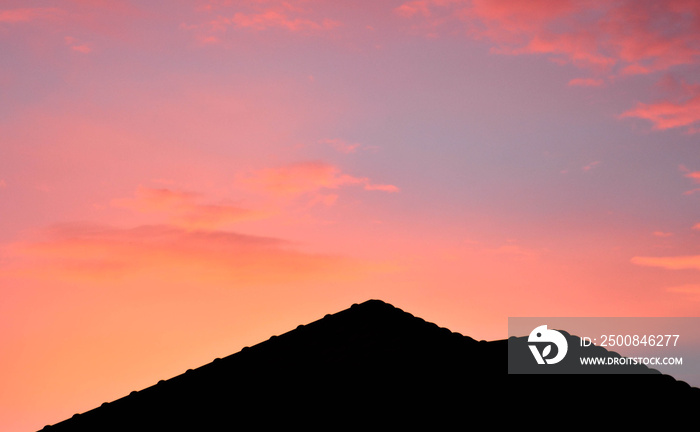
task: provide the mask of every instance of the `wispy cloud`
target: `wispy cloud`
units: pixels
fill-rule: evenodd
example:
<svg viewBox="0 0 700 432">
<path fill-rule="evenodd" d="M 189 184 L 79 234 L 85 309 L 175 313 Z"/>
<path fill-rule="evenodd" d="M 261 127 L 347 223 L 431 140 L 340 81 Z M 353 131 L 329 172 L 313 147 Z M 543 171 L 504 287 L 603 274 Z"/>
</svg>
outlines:
<svg viewBox="0 0 700 432">
<path fill-rule="evenodd" d="M 556 61 L 569 63 L 601 72 L 606 71 L 621 74 L 637 74 L 669 69 L 673 65 L 696 63 L 700 54 L 700 36 L 696 27 L 700 9 L 696 3 L 682 0 L 673 0 L 661 3 L 626 0 L 615 2 L 597 0 L 584 2 L 537 0 L 524 2 L 517 0 L 424 0 L 407 2 L 396 8 L 396 13 L 407 18 L 429 20 L 435 23 L 444 22 L 449 18 L 466 25 L 472 37 L 488 40 L 495 44 L 493 51 L 506 54 L 544 54 Z"/>
<path fill-rule="evenodd" d="M 339 26 L 340 22 L 326 18 L 319 21 L 298 17 L 292 18 L 285 11 L 277 9 L 269 9 L 260 13 L 252 14 L 237 13 L 230 19 L 230 23 L 236 27 L 249 28 L 255 30 L 265 30 L 271 28 L 281 28 L 292 32 L 296 32 L 306 30 L 329 30 Z"/>
<path fill-rule="evenodd" d="M 172 226 L 141 226 L 129 229 L 79 224 L 55 226 L 43 232 L 40 239 L 14 243 L 5 248 L 5 253 L 12 258 L 12 263 L 0 268 L 0 276 L 19 277 L 55 281 L 65 280 L 79 282 L 103 281 L 115 283 L 130 279 L 224 283 L 262 283 L 287 282 L 296 280 L 335 277 L 343 278 L 363 268 L 363 263 L 342 257 L 304 253 L 294 250 L 291 244 L 280 239 L 247 235 L 221 231 L 192 231 Z"/>
<path fill-rule="evenodd" d="M 225 32 L 229 27 L 259 31 L 274 29 L 281 29 L 291 32 L 299 33 L 331 30 L 342 25 L 339 21 L 331 18 L 315 16 L 314 11 L 286 1 L 273 0 L 262 2 L 251 2 L 247 4 L 236 4 L 237 12 L 229 11 L 231 5 L 222 5 L 216 8 L 217 16 L 209 21 L 207 26 L 212 33 Z M 210 7 L 203 11 L 212 12 L 214 8 Z M 194 27 L 190 24 L 185 27 L 190 28 Z"/>
<path fill-rule="evenodd" d="M 341 139 L 336 138 L 332 139 L 327 139 L 319 140 L 319 143 L 322 144 L 328 145 L 332 147 L 339 152 L 347 154 L 354 153 L 361 147 L 361 143 L 351 143 Z"/>
<path fill-rule="evenodd" d="M 654 235 L 654 236 L 664 238 L 673 236 L 673 233 L 669 232 L 659 231 L 655 231 L 651 234 Z"/>
<path fill-rule="evenodd" d="M 66 36 L 64 39 L 66 44 L 73 50 L 85 54 L 89 53 L 93 50 L 89 45 L 85 43 L 81 43 L 76 37 Z"/>
<path fill-rule="evenodd" d="M 158 189 L 139 187 L 135 193 L 134 197 L 115 199 L 110 203 L 116 207 L 126 208 L 143 213 L 160 213 L 166 216 L 171 224 L 185 229 L 213 229 L 246 220 L 260 219 L 267 216 L 268 212 L 246 209 L 231 205 L 223 204 L 199 203 L 200 195 L 192 193 L 169 189 Z"/>
<path fill-rule="evenodd" d="M 61 13 L 60 9 L 56 8 L 19 8 L 17 9 L 12 9 L 0 10 L 0 22 L 13 23 L 34 21 L 34 20 L 54 17 Z"/>
<path fill-rule="evenodd" d="M 700 171 L 690 171 L 685 165 L 680 165 L 679 170 L 684 173 L 684 177 L 689 178 L 696 183 L 700 183 Z M 700 188 L 695 188 L 697 189 L 692 189 L 684 192 L 683 195 L 691 195 L 697 192 L 700 192 Z"/>
<path fill-rule="evenodd" d="M 692 256 L 679 256 L 657 257 L 633 257 L 631 260 L 632 263 L 637 265 L 651 267 L 657 267 L 672 270 L 676 270 L 693 269 L 700 270 L 700 255 L 696 255 Z"/>
<path fill-rule="evenodd" d="M 372 184 L 368 182 L 364 183 L 364 190 L 375 191 L 381 191 L 393 193 L 398 192 L 401 190 L 399 188 L 393 185 L 387 184 Z"/>
<path fill-rule="evenodd" d="M 596 0 L 586 2 L 538 0 L 529 1 L 511 0 L 422 0 L 407 2 L 395 9 L 396 13 L 406 19 L 425 22 L 426 36 L 434 36 L 441 26 L 460 25 L 472 38 L 488 41 L 494 53 L 513 55 L 535 54 L 545 56 L 555 63 L 572 65 L 589 71 L 594 77 L 571 79 L 568 86 L 599 86 L 604 83 L 603 79 L 665 71 L 680 65 L 697 64 L 700 60 L 700 34 L 697 24 L 700 20 L 700 5 L 696 2 L 681 0 L 671 0 L 663 2 L 624 0 L 615 2 Z M 650 103 L 639 103 L 636 107 L 621 114 L 620 118 L 634 117 L 650 121 L 656 130 L 684 127 L 691 133 L 697 132 L 700 119 L 700 90 L 688 88 L 681 98 Z"/>
<path fill-rule="evenodd" d="M 240 183 L 250 189 L 270 193 L 281 196 L 294 196 L 318 191 L 324 189 L 337 189 L 343 186 L 354 185 L 362 186 L 365 190 L 391 192 L 398 192 L 399 188 L 393 185 L 375 184 L 365 177 L 357 177 L 343 173 L 337 166 L 318 161 L 308 161 L 280 167 L 260 170 L 242 178 Z"/>
<path fill-rule="evenodd" d="M 425 17 L 430 17 L 432 14 L 429 6 L 432 2 L 428 0 L 415 0 L 402 4 L 394 10 L 400 15 L 406 17 L 412 17 L 418 15 Z"/>
<path fill-rule="evenodd" d="M 639 103 L 635 108 L 621 114 L 621 118 L 632 117 L 644 119 L 649 121 L 653 124 L 653 128 L 657 130 L 662 130 L 680 127 L 687 127 L 688 133 L 694 133 L 699 132 L 697 128 L 700 123 L 700 85 L 692 87 L 684 97 L 678 100 L 665 100 L 649 104 Z"/>
<path fill-rule="evenodd" d="M 685 177 L 689 178 L 694 180 L 695 182 L 700 183 L 700 171 L 695 171 L 693 172 L 689 172 L 685 174 Z"/>
<path fill-rule="evenodd" d="M 582 167 L 582 170 L 585 172 L 591 171 L 594 168 L 601 163 L 599 162 L 601 161 L 594 161 Z"/>
<path fill-rule="evenodd" d="M 588 78 L 577 78 L 569 81 L 568 84 L 569 86 L 592 87 L 596 87 L 601 86 L 605 83 L 602 79 Z"/>
</svg>

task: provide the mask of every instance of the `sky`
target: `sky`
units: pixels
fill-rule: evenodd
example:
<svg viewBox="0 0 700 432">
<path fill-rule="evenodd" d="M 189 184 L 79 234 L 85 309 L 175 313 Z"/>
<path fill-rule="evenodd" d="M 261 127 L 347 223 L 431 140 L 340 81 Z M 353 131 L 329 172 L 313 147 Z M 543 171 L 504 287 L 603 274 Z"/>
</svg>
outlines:
<svg viewBox="0 0 700 432">
<path fill-rule="evenodd" d="M 54 0 L 1 0 L 0 5 L 0 409 L 0 430 L 36 430 L 214 360 L 373 297 L 454 331 L 485 340 L 507 338 L 507 317 L 700 316 L 700 5 L 693 0 L 639 1 L 396 0 L 339 2 L 312 0 Z"/>
</svg>

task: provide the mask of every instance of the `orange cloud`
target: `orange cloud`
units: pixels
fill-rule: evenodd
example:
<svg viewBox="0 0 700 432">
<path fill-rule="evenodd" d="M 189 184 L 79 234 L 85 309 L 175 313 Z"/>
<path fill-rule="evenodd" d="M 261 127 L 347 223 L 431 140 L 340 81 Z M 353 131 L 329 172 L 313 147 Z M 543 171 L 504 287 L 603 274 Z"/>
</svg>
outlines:
<svg viewBox="0 0 700 432">
<path fill-rule="evenodd" d="M 339 168 L 329 164 L 317 161 L 310 161 L 285 166 L 278 168 L 266 169 L 256 172 L 249 176 L 242 179 L 241 183 L 252 189 L 266 192 L 282 196 L 292 196 L 315 192 L 322 189 L 335 189 L 347 185 L 362 185 L 365 190 L 376 190 L 388 192 L 398 192 L 399 188 L 392 185 L 379 185 L 371 183 L 368 178 L 361 178 L 342 173 Z"/>
<path fill-rule="evenodd" d="M 673 233 L 669 232 L 657 231 L 655 231 L 651 234 L 657 237 L 669 237 L 673 236 Z"/>
<path fill-rule="evenodd" d="M 696 230 L 700 230 L 700 223 L 695 224 L 692 228 L 692 229 Z"/>
<path fill-rule="evenodd" d="M 64 225 L 54 227 L 44 232 L 40 240 L 15 243 L 5 248 L 5 254 L 12 263 L 0 267 L 0 277 L 14 277 L 55 281 L 119 283 L 130 279 L 206 283 L 261 283 L 288 282 L 303 279 L 341 279 L 350 277 L 355 272 L 370 268 L 369 264 L 342 257 L 303 253 L 292 249 L 290 244 L 280 239 L 246 235 L 221 231 L 192 231 L 170 226 L 142 226 L 130 229 L 83 225 Z"/>
<path fill-rule="evenodd" d="M 127 208 L 142 213 L 162 213 L 168 216 L 171 223 L 179 227 L 189 229 L 213 229 L 240 221 L 258 219 L 266 217 L 268 212 L 249 210 L 234 206 L 222 204 L 197 204 L 198 195 L 196 194 L 168 189 L 155 189 L 139 187 L 136 192 L 134 198 L 113 199 L 111 204 L 116 207 Z"/>
<path fill-rule="evenodd" d="M 637 265 L 653 267 L 658 267 L 666 269 L 674 270 L 693 269 L 700 270 L 700 255 L 694 256 L 682 256 L 660 257 L 635 257 L 631 259 L 632 263 Z"/>
</svg>

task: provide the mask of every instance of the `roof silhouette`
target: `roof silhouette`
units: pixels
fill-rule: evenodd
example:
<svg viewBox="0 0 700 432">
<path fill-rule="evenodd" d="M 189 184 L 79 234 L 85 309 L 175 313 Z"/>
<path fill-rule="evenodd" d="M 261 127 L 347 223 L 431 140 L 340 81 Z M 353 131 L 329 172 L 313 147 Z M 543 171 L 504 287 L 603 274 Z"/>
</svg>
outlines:
<svg viewBox="0 0 700 432">
<path fill-rule="evenodd" d="M 403 406 L 402 415 L 438 413 L 444 418 L 485 415 L 501 418 L 504 413 L 529 410 L 542 400 L 557 401 L 567 406 L 592 406 L 590 395 L 598 397 L 616 395 L 618 404 L 633 405 L 646 403 L 655 398 L 681 406 L 700 403 L 700 390 L 643 366 L 633 371 L 643 375 L 558 375 L 508 375 L 508 344 L 524 344 L 526 337 L 492 341 L 478 341 L 421 319 L 379 300 L 369 300 L 250 347 L 154 385 L 42 429 L 46 431 L 222 430 L 235 429 L 252 420 L 260 427 L 286 423 L 319 421 L 321 413 L 343 419 L 388 411 L 391 406 Z M 603 355 L 618 355 L 601 349 Z"/>
</svg>

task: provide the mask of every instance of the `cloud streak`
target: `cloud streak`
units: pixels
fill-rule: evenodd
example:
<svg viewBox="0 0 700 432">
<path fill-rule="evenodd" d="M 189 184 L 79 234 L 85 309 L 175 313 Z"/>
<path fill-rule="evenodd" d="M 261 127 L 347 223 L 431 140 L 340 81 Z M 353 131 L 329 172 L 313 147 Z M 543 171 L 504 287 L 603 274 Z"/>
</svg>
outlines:
<svg viewBox="0 0 700 432">
<path fill-rule="evenodd" d="M 196 201 L 200 198 L 197 194 L 169 189 L 158 189 L 139 187 L 132 198 L 113 199 L 111 203 L 114 207 L 126 208 L 141 213 L 159 213 L 168 217 L 170 222 L 176 226 L 187 229 L 213 229 L 242 221 L 260 219 L 268 216 L 267 212 L 246 209 L 226 204 L 202 204 Z"/>
<path fill-rule="evenodd" d="M 605 83 L 602 79 L 588 78 L 577 78 L 569 81 L 568 86 L 589 87 L 597 87 L 601 86 Z"/>
<path fill-rule="evenodd" d="M 17 9 L 12 9 L 0 10 L 0 22 L 9 23 L 13 23 L 28 22 L 40 19 L 50 18 L 55 16 L 60 13 L 60 9 L 56 8 L 19 8 Z"/>
<path fill-rule="evenodd" d="M 260 13 L 252 14 L 237 13 L 227 22 L 239 28 L 247 28 L 255 30 L 266 30 L 272 28 L 280 28 L 285 29 L 291 32 L 297 32 L 307 30 L 329 30 L 339 26 L 340 22 L 326 18 L 319 21 L 297 17 L 292 18 L 282 10 L 269 9 Z"/>
<path fill-rule="evenodd" d="M 193 231 L 166 225 L 142 226 L 128 229 L 80 224 L 55 226 L 43 232 L 40 240 L 19 242 L 7 246 L 5 252 L 11 262 L 0 269 L 0 277 L 17 277 L 53 281 L 121 283 L 133 279 L 167 282 L 226 283 L 269 283 L 322 278 L 343 278 L 364 268 L 362 263 L 343 257 L 304 253 L 294 250 L 288 242 L 277 238 L 254 236 L 222 231 Z"/>
<path fill-rule="evenodd" d="M 693 256 L 679 256 L 657 257 L 633 257 L 630 261 L 634 264 L 642 266 L 662 268 L 672 270 L 682 270 L 689 269 L 700 270 L 700 255 L 695 255 Z"/>
<path fill-rule="evenodd" d="M 273 29 L 281 29 L 293 33 L 303 33 L 332 30 L 342 25 L 339 21 L 326 17 L 319 17 L 313 16 L 313 10 L 308 10 L 290 2 L 272 1 L 253 2 L 243 6 L 235 5 L 240 9 L 232 14 L 228 11 L 220 11 L 219 15 L 208 22 L 208 28 L 213 32 L 217 33 L 226 32 L 230 27 L 255 31 L 265 31 Z M 248 10 L 241 11 L 246 5 Z"/>
<path fill-rule="evenodd" d="M 700 183 L 700 171 L 691 171 L 687 168 L 685 166 L 681 165 L 679 169 L 686 174 L 683 175 L 687 178 L 689 178 L 692 180 L 696 183 Z M 697 189 L 692 189 L 684 192 L 683 194 L 686 195 L 691 195 L 695 193 L 700 191 L 700 188 L 695 188 Z"/>
<path fill-rule="evenodd" d="M 336 150 L 341 153 L 348 154 L 354 153 L 361 147 L 361 143 L 350 143 L 341 139 L 328 139 L 320 140 L 319 143 L 328 145 L 332 147 Z"/>
<path fill-rule="evenodd" d="M 279 167 L 260 170 L 242 178 L 240 183 L 249 189 L 268 193 L 279 196 L 296 196 L 319 191 L 325 189 L 337 189 L 344 186 L 357 185 L 369 191 L 398 192 L 400 188 L 389 184 L 375 184 L 365 177 L 356 177 L 341 172 L 339 168 L 333 165 L 318 161 L 308 161 Z"/>
</svg>

